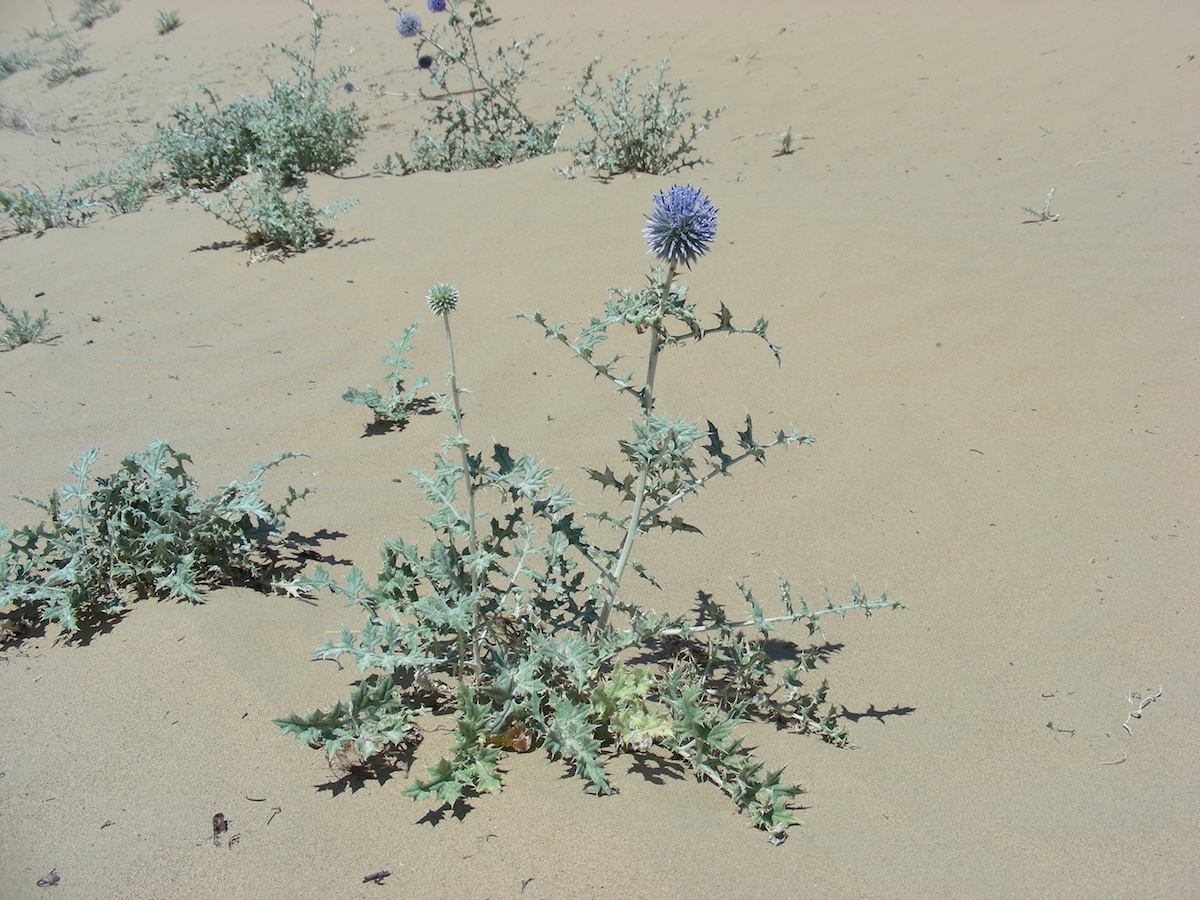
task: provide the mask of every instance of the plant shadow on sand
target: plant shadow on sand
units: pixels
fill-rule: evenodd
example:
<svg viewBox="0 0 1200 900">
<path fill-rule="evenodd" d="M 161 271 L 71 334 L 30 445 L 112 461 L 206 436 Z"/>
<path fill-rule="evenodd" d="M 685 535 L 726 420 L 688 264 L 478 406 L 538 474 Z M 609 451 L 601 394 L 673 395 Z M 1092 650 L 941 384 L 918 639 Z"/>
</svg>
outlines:
<svg viewBox="0 0 1200 900">
<path fill-rule="evenodd" d="M 365 438 L 378 436 L 394 432 L 403 432 L 408 426 L 408 421 L 398 422 L 378 419 L 365 425 L 361 437 Z M 411 415 L 430 416 L 437 415 L 439 411 L 433 398 L 426 397 L 417 399 L 410 404 L 407 412 Z"/>
</svg>

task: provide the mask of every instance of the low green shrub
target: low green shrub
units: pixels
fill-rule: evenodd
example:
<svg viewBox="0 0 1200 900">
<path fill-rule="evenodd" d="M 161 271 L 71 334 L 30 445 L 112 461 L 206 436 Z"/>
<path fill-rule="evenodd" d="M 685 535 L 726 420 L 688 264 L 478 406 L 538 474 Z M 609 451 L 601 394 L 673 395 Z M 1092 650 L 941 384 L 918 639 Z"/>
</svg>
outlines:
<svg viewBox="0 0 1200 900">
<path fill-rule="evenodd" d="M 308 173 L 332 174 L 354 162 L 356 149 L 366 132 L 354 102 L 336 108 L 329 105 L 331 85 L 345 74 L 341 71 L 312 81 L 277 80 L 265 98 L 240 100 L 226 106 L 206 85 L 199 88 L 208 102 L 173 108 L 170 124 L 158 126 L 153 144 L 164 168 L 164 178 L 169 185 L 215 192 L 223 190 L 238 178 L 265 167 L 277 172 L 283 184 L 302 185 Z"/>
<path fill-rule="evenodd" d="M 82 226 L 103 207 L 102 203 L 81 194 L 77 186 L 60 186 L 48 192 L 38 187 L 20 185 L 14 192 L 0 191 L 0 208 L 15 233 L 42 233 L 53 228 Z"/>
<path fill-rule="evenodd" d="M 12 530 L 0 524 L 0 606 L 6 617 L 56 623 L 69 632 L 120 612 L 129 600 L 152 596 L 200 603 L 202 587 L 226 584 L 258 584 L 276 569 L 276 555 L 290 505 L 310 492 L 288 488 L 284 503 L 272 505 L 260 497 L 266 472 L 299 453 L 284 453 L 269 463 L 252 465 L 250 480 L 230 482 L 214 496 L 203 496 L 183 465 L 192 459 L 161 441 L 153 441 L 143 453 L 128 453 L 114 474 L 93 479 L 91 473 L 99 448 L 88 449 L 79 464 L 67 467 L 74 479 L 43 502 L 21 497 L 45 512 L 45 521 Z"/>
<path fill-rule="evenodd" d="M 607 90 L 595 78 L 595 61 L 589 64 L 572 93 L 569 120 L 583 119 L 591 129 L 591 135 L 579 137 L 572 149 L 573 165 L 606 178 L 630 172 L 664 175 L 709 162 L 696 153 L 695 141 L 700 133 L 708 128 L 726 107 L 705 111 L 697 122 L 686 105 L 691 98 L 686 94 L 690 81 L 668 79 L 669 60 L 664 58 L 657 68 L 658 77 L 648 82 L 635 99 L 633 92 L 638 69 L 627 70 L 612 80 Z M 573 170 L 565 170 L 563 174 L 574 175 Z"/>
<path fill-rule="evenodd" d="M 251 176 L 234 182 L 222 192 L 211 195 L 192 188 L 183 195 L 221 221 L 242 233 L 247 248 L 259 248 L 271 251 L 302 252 L 327 243 L 334 232 L 329 223 L 341 212 L 356 204 L 356 200 L 338 199 L 322 207 L 313 206 L 306 191 L 301 188 L 286 185 L 276 171 L 265 167 Z"/>
</svg>

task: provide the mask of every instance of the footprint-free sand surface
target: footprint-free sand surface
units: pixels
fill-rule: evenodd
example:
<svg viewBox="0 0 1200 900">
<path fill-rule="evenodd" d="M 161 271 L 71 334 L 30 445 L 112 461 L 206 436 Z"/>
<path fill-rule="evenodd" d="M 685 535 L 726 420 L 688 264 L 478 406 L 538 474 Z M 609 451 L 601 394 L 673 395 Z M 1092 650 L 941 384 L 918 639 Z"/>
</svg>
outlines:
<svg viewBox="0 0 1200 900">
<path fill-rule="evenodd" d="M 640 229 L 655 192 L 679 180 L 701 187 L 721 210 L 716 245 L 683 279 L 702 311 L 726 303 L 745 323 L 766 315 L 783 364 L 755 339 L 713 339 L 663 361 L 660 411 L 734 429 L 749 410 L 760 427 L 794 425 L 818 440 L 724 479 L 686 509 L 705 534 L 646 540 L 644 558 L 664 588 L 633 585 L 640 603 L 684 611 L 702 589 L 736 604 L 735 578 L 770 593 L 778 572 L 807 598 L 887 591 L 908 609 L 832 622 L 824 671 L 858 749 L 758 727 L 748 733 L 762 757 L 805 785 L 799 826 L 776 848 L 711 785 L 619 755 L 608 762 L 620 794 L 597 799 L 541 752 L 507 757 L 504 792 L 475 799 L 466 815 L 439 816 L 400 795 L 408 774 L 344 780 L 270 720 L 341 700 L 359 675 L 309 654 L 357 613 L 329 594 L 310 603 L 240 588 L 213 591 L 203 606 L 145 601 L 83 647 L 50 630 L 0 653 L 0 896 L 78 898 L 786 898 L 1195 897 L 1200 879 L 1198 429 L 1200 9 L 1188 2 L 557 2 L 496 0 L 484 47 L 541 32 L 530 66 L 527 102 L 547 113 L 595 56 L 606 74 L 671 58 L 671 73 L 693 81 L 694 110 L 729 106 L 697 144 L 710 163 L 671 177 L 562 178 L 567 152 L 500 169 L 394 177 L 375 172 L 389 151 L 404 150 L 423 107 L 390 95 L 354 94 L 371 127 L 354 167 L 312 182 L 313 199 L 357 198 L 327 248 L 252 264 L 239 234 L 196 207 L 155 197 L 140 213 L 0 241 L 0 300 L 14 310 L 49 311 L 53 341 L 0 354 L 0 522 L 31 523 L 37 511 L 7 495 L 47 496 L 89 445 L 101 446 L 98 474 L 157 437 L 194 457 L 193 474 L 211 491 L 288 449 L 308 454 L 272 474 L 268 488 L 315 487 L 289 522 L 341 574 L 353 563 L 374 573 L 379 538 L 418 535 L 423 502 L 408 471 L 427 466 L 449 424 L 445 415 L 418 416 L 405 430 L 364 436 L 368 413 L 339 399 L 346 387 L 380 383 L 388 340 L 421 319 L 413 362 L 438 380 L 444 347 L 422 298 L 436 280 L 458 285 L 457 356 L 473 435 L 541 454 L 586 501 L 597 499 L 579 468 L 613 462 L 631 407 L 512 312 L 537 309 L 577 327 L 602 305 L 608 286 L 639 286 L 650 266 Z M 29 124 L 0 130 L 0 182 L 54 187 L 110 165 L 205 84 L 224 97 L 262 96 L 287 63 L 268 43 L 303 44 L 308 12 L 295 0 L 174 0 L 184 25 L 159 38 L 153 4 L 132 0 L 84 35 L 94 73 L 49 89 L 34 70 L 0 81 L 0 102 Z M 383 3 L 335 2 L 318 67 L 355 66 L 354 83 L 400 93 L 421 83 Z M 38 0 L 0 3 L 0 45 L 49 22 Z M 239 840 L 213 846 L 210 821 L 219 811 Z M 413 770 L 434 762 L 449 738 L 433 732 Z M 787 157 L 768 138 L 789 127 L 805 137 Z M 1058 221 L 1028 223 L 1052 187 Z"/>
</svg>

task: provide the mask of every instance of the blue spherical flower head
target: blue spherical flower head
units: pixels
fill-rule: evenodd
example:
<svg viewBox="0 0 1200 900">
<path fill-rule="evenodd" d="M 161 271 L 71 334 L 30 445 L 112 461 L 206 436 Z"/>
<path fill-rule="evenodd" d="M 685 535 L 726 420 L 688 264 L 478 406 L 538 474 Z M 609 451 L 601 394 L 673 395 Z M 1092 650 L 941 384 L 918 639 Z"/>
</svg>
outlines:
<svg viewBox="0 0 1200 900">
<path fill-rule="evenodd" d="M 446 8 L 446 0 L 428 0 L 427 5 L 430 12 L 435 13 L 443 12 Z"/>
<path fill-rule="evenodd" d="M 415 13 L 409 12 L 403 12 L 399 16 L 396 22 L 396 28 L 401 37 L 410 38 L 417 36 L 421 29 L 421 22 L 419 17 Z"/>
<path fill-rule="evenodd" d="M 653 210 L 648 218 L 644 231 L 650 249 L 659 259 L 672 264 L 682 263 L 688 266 L 707 251 L 715 237 L 718 211 L 701 191 L 688 185 L 676 185 L 656 195 L 653 202 Z"/>
</svg>

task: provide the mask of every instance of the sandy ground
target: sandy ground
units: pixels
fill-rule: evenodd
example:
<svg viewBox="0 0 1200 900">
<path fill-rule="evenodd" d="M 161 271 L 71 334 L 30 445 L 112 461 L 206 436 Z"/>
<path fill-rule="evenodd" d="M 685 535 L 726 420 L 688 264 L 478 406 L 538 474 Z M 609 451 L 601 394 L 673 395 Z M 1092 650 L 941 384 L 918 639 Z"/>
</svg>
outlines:
<svg viewBox="0 0 1200 900">
<path fill-rule="evenodd" d="M 1200 876 L 1197 396 L 1200 11 L 1184 2 L 596 3 L 495 0 L 497 40 L 541 33 L 527 95 L 545 110 L 595 55 L 608 73 L 671 56 L 673 72 L 694 80 L 695 109 L 729 105 L 699 146 L 713 162 L 674 178 L 562 179 L 566 154 L 490 171 L 384 178 L 372 168 L 406 143 L 418 106 L 389 97 L 356 95 L 372 126 L 355 169 L 313 182 L 316 199 L 359 198 L 339 220 L 333 246 L 251 266 L 236 233 L 196 208 L 155 200 L 135 215 L 0 242 L 0 298 L 13 309 L 48 310 L 58 340 L 0 355 L 0 522 L 22 524 L 35 512 L 8 492 L 45 497 L 90 444 L 102 446 L 99 473 L 157 437 L 192 455 L 201 484 L 214 489 L 286 449 L 306 452 L 270 482 L 317 488 L 290 523 L 330 560 L 375 569 L 377 539 L 414 530 L 423 508 L 408 471 L 427 464 L 448 423 L 423 416 L 402 432 L 364 437 L 365 412 L 339 400 L 345 387 L 379 383 L 387 337 L 424 318 L 423 292 L 439 279 L 459 285 L 458 352 L 475 434 L 541 453 L 586 498 L 581 466 L 611 460 L 628 408 L 511 312 L 540 308 L 554 321 L 584 322 L 613 285 L 639 285 L 649 265 L 640 231 L 653 192 L 683 178 L 707 191 L 722 211 L 717 246 L 685 279 L 699 305 L 770 317 L 782 367 L 754 340 L 711 341 L 663 363 L 662 411 L 736 426 L 743 415 L 816 433 L 817 442 L 718 485 L 688 510 L 707 534 L 644 546 L 665 591 L 640 597 L 660 609 L 683 609 L 701 588 L 733 600 L 732 577 L 769 589 L 779 571 L 807 596 L 886 590 L 908 610 L 834 622 L 826 671 L 859 747 L 850 751 L 762 728 L 751 735 L 762 756 L 805 784 L 801 827 L 776 849 L 712 787 L 611 761 L 620 795 L 595 799 L 540 753 L 508 758 L 505 790 L 443 820 L 399 795 L 406 778 L 339 782 L 317 753 L 280 734 L 270 719 L 341 700 L 355 673 L 307 660 L 313 648 L 355 614 L 327 595 L 315 606 L 241 589 L 216 590 L 202 606 L 147 602 L 84 647 L 50 633 L 0 654 L 0 897 L 42 896 L 37 878 L 57 870 L 56 898 L 292 897 L 1195 897 Z M 173 0 L 185 24 L 166 38 L 153 34 L 154 4 L 133 0 L 86 35 L 95 73 L 48 90 L 33 71 L 0 82 L 0 104 L 23 111 L 34 131 L 0 130 L 0 180 L 54 187 L 115 161 L 122 133 L 141 141 L 203 82 L 225 96 L 258 95 L 287 67 L 267 42 L 302 42 L 307 12 L 292 0 Z M 417 79 L 381 3 L 336 3 L 321 64 L 356 66 L 355 81 L 400 92 Z M 2 0 L 0 45 L 47 21 L 38 0 Z M 427 327 L 413 357 L 420 371 L 444 372 L 440 342 Z M 789 126 L 810 138 L 785 158 L 767 138 Z M 1163 692 L 1125 732 L 1131 692 Z M 208 823 L 221 810 L 238 843 L 214 848 Z M 1059 222 L 1026 223 L 1052 187 Z M 361 879 L 381 868 L 395 873 L 381 888 Z M 434 760 L 441 736 L 432 735 L 417 765 Z"/>
</svg>

